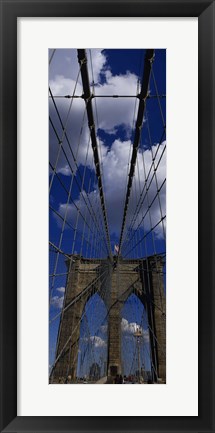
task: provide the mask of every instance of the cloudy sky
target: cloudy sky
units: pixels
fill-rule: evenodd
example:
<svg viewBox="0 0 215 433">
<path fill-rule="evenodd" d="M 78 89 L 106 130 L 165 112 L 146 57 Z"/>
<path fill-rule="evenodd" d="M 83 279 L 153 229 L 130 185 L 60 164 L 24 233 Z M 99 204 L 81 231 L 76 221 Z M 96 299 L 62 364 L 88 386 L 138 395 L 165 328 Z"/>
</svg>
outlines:
<svg viewBox="0 0 215 433">
<path fill-rule="evenodd" d="M 88 257 L 105 257 L 107 253 L 105 245 L 103 220 L 87 117 L 84 99 L 79 97 L 83 94 L 82 82 L 76 49 L 59 49 L 49 51 L 50 66 L 49 71 L 49 108 L 50 122 L 49 145 L 50 165 L 49 169 L 50 189 L 50 241 L 67 254 L 78 253 Z M 87 49 L 88 68 L 91 91 L 96 97 L 92 101 L 108 223 L 112 253 L 115 244 L 119 243 L 134 133 L 139 101 L 135 96 L 139 93 L 143 74 L 145 50 L 129 50 Z M 165 251 L 166 207 L 166 138 L 164 130 L 166 119 L 166 50 L 155 50 L 155 54 L 144 118 L 135 171 L 126 221 L 122 253 L 124 257 L 143 257 L 147 255 Z M 62 308 L 65 288 L 65 274 L 50 279 L 52 294 L 50 314 L 52 318 Z M 62 274 L 66 273 L 65 258 L 60 255 L 56 264 L 56 252 L 50 252 L 50 274 Z M 53 360 L 58 320 L 52 326 L 50 337 L 50 358 Z M 123 317 L 123 332 L 136 322 Z M 99 334 L 92 342 L 97 349 L 103 345 Z"/>
</svg>

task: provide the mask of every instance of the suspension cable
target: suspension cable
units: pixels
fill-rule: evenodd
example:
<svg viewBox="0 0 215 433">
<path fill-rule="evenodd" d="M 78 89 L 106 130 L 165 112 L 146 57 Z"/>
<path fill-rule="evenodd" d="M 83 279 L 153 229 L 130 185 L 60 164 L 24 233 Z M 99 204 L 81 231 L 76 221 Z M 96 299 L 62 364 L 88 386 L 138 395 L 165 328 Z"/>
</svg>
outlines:
<svg viewBox="0 0 215 433">
<path fill-rule="evenodd" d="M 85 49 L 78 49 L 78 59 L 81 69 L 81 74 L 83 86 L 84 96 L 84 100 L 85 100 L 88 118 L 90 132 L 94 157 L 94 161 L 95 165 L 98 182 L 101 203 L 106 233 L 107 242 L 109 253 L 110 259 L 112 256 L 111 250 L 109 233 L 104 195 L 102 181 L 98 148 L 95 129 L 94 118 L 93 114 L 91 93 L 90 89 L 88 72 L 87 63 L 87 59 Z"/>
<path fill-rule="evenodd" d="M 135 132 L 131 162 L 128 182 L 127 186 L 127 190 L 124 208 L 123 218 L 120 237 L 119 248 L 119 253 L 120 253 L 122 241 L 126 219 L 130 195 L 132 184 L 135 168 L 139 143 L 144 114 L 145 108 L 145 103 L 148 92 L 148 88 L 149 84 L 151 68 L 152 62 L 154 58 L 154 51 L 155 50 L 151 49 L 146 50 L 143 76 L 140 95 L 141 95 L 139 103 L 137 118 Z"/>
</svg>

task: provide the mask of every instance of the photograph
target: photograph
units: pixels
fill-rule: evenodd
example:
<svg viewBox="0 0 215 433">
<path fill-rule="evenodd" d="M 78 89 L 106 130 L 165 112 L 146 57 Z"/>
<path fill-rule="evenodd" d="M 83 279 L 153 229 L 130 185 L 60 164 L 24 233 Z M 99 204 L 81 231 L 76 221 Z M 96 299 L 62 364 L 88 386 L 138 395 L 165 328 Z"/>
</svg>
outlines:
<svg viewBox="0 0 215 433">
<path fill-rule="evenodd" d="M 1 304 L 0 349 L 1 353 L 0 432 L 64 433 L 68 432 L 195 433 L 215 431 L 214 400 L 214 255 L 215 186 L 214 163 L 214 52 L 215 0 L 128 1 L 42 0 L 0 0 L 1 38 L 1 77 L 0 83 L 1 115 L 1 279 L 0 288 Z"/>
<path fill-rule="evenodd" d="M 47 58 L 49 65 L 48 89 L 49 112 L 49 251 L 49 384 L 166 384 L 166 49 L 102 49 L 92 48 L 78 49 L 50 48 Z"/>
</svg>

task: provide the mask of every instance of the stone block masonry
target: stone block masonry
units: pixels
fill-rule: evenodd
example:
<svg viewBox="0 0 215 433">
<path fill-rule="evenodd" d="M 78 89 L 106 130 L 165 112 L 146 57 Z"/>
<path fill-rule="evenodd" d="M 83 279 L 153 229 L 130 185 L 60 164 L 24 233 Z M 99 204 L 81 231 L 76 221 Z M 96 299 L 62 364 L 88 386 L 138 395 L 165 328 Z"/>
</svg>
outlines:
<svg viewBox="0 0 215 433">
<path fill-rule="evenodd" d="M 86 259 L 74 254 L 68 262 L 68 275 L 65 293 L 64 306 L 61 317 L 58 335 L 56 358 L 55 364 L 50 377 L 50 383 L 60 383 L 75 382 L 76 378 L 81 319 L 86 303 L 93 294 L 97 292 L 103 300 L 107 308 L 108 313 L 108 343 L 107 370 L 108 382 L 112 384 L 116 374 L 122 374 L 121 349 L 121 310 L 128 297 L 135 292 L 146 309 L 149 327 L 150 347 L 154 382 L 161 383 L 166 383 L 166 304 L 164 292 L 162 258 L 158 256 L 153 256 L 143 260 L 125 260 L 114 257 L 112 263 L 110 260 Z"/>
</svg>

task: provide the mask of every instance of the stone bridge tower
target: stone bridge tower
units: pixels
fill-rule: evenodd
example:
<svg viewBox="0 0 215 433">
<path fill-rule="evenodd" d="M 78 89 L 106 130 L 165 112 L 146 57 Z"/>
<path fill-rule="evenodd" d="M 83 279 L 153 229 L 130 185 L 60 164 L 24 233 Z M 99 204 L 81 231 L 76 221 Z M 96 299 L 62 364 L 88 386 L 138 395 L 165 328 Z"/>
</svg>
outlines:
<svg viewBox="0 0 215 433">
<path fill-rule="evenodd" d="M 64 305 L 59 328 L 55 364 L 50 376 L 50 383 L 66 382 L 68 377 L 71 381 L 75 380 L 77 367 L 79 339 L 80 335 L 80 322 L 86 303 L 95 292 L 100 294 L 108 310 L 108 348 L 107 371 L 108 380 L 111 384 L 115 375 L 122 373 L 121 352 L 121 310 L 126 300 L 134 292 L 143 304 L 147 314 L 149 331 L 152 370 L 154 382 L 166 383 L 166 306 L 163 282 L 163 265 L 161 256 L 152 256 L 147 259 L 127 260 L 114 257 L 112 263 L 110 260 L 86 259 L 74 254 L 68 262 L 68 275 L 65 294 Z"/>
</svg>

